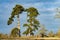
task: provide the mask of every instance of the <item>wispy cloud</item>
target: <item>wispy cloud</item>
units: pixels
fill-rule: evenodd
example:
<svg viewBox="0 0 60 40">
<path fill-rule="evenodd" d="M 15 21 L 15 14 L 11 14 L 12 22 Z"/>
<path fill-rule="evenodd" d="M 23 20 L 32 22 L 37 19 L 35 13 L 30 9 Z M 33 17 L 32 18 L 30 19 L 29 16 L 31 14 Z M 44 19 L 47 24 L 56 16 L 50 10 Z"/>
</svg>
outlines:
<svg viewBox="0 0 60 40">
<path fill-rule="evenodd" d="M 20 4 L 23 5 L 25 8 L 28 8 L 32 6 L 32 7 L 34 7 L 38 9 L 38 11 L 39 11 L 40 15 L 38 16 L 38 18 L 37 18 L 40 21 L 41 24 L 44 24 L 46 26 L 46 28 L 50 29 L 51 28 L 54 30 L 56 29 L 56 26 L 59 26 L 60 24 L 56 19 L 54 19 L 54 17 L 56 13 L 56 8 L 60 7 L 60 0 L 18 0 L 18 1 L 17 0 L 4 0 L 4 1 L 0 0 L 0 2 L 1 4 L 0 4 L 0 17 L 2 18 L 0 20 L 1 23 L 0 23 L 1 26 L 0 27 L 2 26 L 2 29 L 0 29 L 0 32 L 4 33 L 5 32 L 5 33 L 9 33 L 11 30 L 10 29 L 14 28 L 15 21 L 12 25 L 8 26 L 8 25 L 6 25 L 6 23 L 12 11 L 12 9 L 16 4 Z M 23 13 L 23 14 L 22 13 L 20 18 L 22 19 L 20 20 L 21 21 L 21 25 L 26 22 L 26 13 Z M 22 28 L 21 31 L 24 31 L 23 27 L 21 26 L 21 28 Z M 8 30 L 6 30 L 7 28 Z M 4 31 L 7 31 L 7 32 Z M 6 26 L 4 27 L 4 26 Z M 5 28 L 5 27 L 7 27 Z M 54 28 L 55 27 L 55 29 Z M 5 30 L 3 31 L 3 30 Z"/>
</svg>

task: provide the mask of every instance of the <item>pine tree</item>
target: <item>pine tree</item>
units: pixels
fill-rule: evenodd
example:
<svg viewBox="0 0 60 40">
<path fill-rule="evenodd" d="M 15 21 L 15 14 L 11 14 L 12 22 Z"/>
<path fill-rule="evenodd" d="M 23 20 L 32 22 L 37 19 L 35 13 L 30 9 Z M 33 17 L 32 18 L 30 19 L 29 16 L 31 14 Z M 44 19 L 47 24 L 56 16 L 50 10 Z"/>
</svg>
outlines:
<svg viewBox="0 0 60 40">
<path fill-rule="evenodd" d="M 20 15 L 18 14 L 22 14 L 23 10 L 24 12 L 24 7 L 20 5 L 16 5 L 13 9 L 13 10 L 9 19 L 7 23 L 8 25 L 12 24 L 12 22 L 14 21 L 15 15 L 18 19 Z M 19 32 L 20 33 L 20 29 Z M 20 36 L 20 34 L 18 35 Z"/>
<path fill-rule="evenodd" d="M 33 31 L 38 30 L 38 27 L 41 27 L 39 25 L 40 23 L 39 22 L 36 18 L 39 14 L 37 9 L 33 7 L 29 7 L 31 8 L 26 9 L 27 15 L 27 23 L 22 26 L 26 27 L 24 26 L 28 27 L 26 31 L 23 32 L 23 34 L 29 35 L 27 34 L 31 35 L 34 35 Z"/>
</svg>

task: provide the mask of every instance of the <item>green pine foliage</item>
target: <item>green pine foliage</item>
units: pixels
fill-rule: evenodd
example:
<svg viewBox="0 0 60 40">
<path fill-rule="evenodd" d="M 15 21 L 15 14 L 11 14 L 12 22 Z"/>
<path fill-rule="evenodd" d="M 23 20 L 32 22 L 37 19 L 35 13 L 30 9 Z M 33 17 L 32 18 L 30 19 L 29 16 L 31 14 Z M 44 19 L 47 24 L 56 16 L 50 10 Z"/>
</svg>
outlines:
<svg viewBox="0 0 60 40">
<path fill-rule="evenodd" d="M 12 28 L 11 35 L 11 36 L 16 37 L 20 34 L 19 33 L 20 29 L 16 28 L 14 28 L 13 30 Z"/>
<path fill-rule="evenodd" d="M 16 5 L 13 9 L 13 10 L 9 19 L 7 23 L 8 25 L 12 24 L 13 20 L 14 22 L 14 18 L 17 14 L 17 16 L 23 12 L 24 11 L 24 7 L 20 5 Z"/>
<path fill-rule="evenodd" d="M 28 27 L 26 31 L 25 31 L 22 33 L 27 35 L 30 34 L 30 35 L 35 34 L 32 32 L 39 29 L 37 28 L 41 26 L 38 25 L 40 24 L 38 20 L 36 18 L 39 14 L 36 8 L 32 7 L 29 8 L 25 10 L 27 13 L 27 19 L 28 17 L 27 22 L 29 23 L 22 25 Z"/>
</svg>

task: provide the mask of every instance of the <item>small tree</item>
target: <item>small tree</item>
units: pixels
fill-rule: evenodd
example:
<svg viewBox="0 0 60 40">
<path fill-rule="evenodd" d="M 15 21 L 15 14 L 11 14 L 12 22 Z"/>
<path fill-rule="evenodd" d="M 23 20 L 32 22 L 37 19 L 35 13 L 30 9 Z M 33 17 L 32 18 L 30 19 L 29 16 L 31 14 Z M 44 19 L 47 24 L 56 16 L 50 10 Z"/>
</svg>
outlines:
<svg viewBox="0 0 60 40">
<path fill-rule="evenodd" d="M 44 25 L 42 25 L 40 30 L 39 30 L 41 37 L 46 37 L 47 36 L 46 33 L 47 30 L 45 29 Z"/>
<path fill-rule="evenodd" d="M 16 28 L 13 28 L 11 32 L 11 36 L 16 37 L 20 34 L 18 33 L 20 29 Z"/>
<path fill-rule="evenodd" d="M 48 33 L 48 37 L 54 37 L 54 35 L 53 31 L 51 31 Z"/>
</svg>

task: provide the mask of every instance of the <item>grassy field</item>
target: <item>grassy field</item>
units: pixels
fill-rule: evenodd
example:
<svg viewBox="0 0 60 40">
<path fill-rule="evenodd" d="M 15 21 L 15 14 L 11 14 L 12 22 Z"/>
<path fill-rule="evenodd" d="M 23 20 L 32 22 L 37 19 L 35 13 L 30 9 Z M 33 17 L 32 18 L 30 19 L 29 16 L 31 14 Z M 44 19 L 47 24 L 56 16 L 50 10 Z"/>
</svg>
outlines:
<svg viewBox="0 0 60 40">
<path fill-rule="evenodd" d="M 45 38 L 37 37 L 32 38 L 34 37 L 17 37 L 15 38 L 1 38 L 0 40 L 60 40 L 60 38 L 56 37 L 43 37 Z"/>
</svg>

